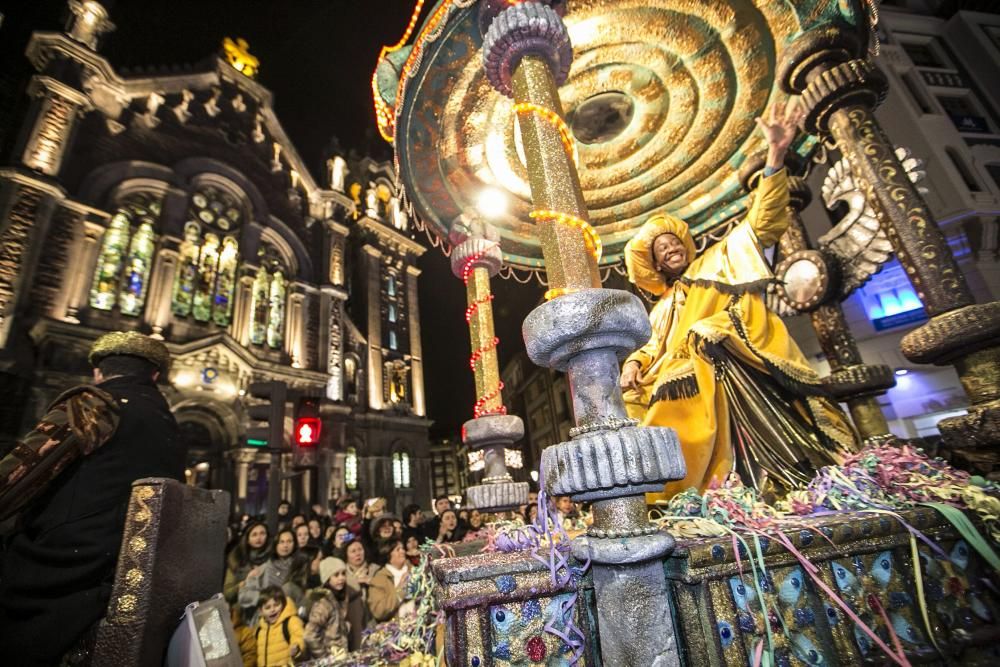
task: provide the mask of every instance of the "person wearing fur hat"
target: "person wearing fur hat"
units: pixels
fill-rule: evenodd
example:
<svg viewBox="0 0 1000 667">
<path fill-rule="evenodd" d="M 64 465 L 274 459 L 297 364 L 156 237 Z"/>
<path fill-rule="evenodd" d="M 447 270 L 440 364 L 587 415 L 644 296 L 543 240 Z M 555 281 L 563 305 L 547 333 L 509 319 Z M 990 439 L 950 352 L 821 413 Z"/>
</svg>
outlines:
<svg viewBox="0 0 1000 667">
<path fill-rule="evenodd" d="M 133 481 L 150 476 L 184 480 L 185 453 L 176 422 L 156 382 L 169 371 L 170 355 L 163 343 L 135 332 L 114 332 L 98 338 L 89 352 L 95 384 L 76 387 L 59 396 L 35 428 L 0 463 L 0 519 L 19 512 L 14 534 L 10 537 L 0 576 L 0 650 L 4 656 L 15 656 L 19 665 L 55 665 L 69 649 L 85 644 L 106 612 Z"/>
<path fill-rule="evenodd" d="M 619 378 L 629 415 L 650 426 L 670 426 L 677 431 L 688 470 L 685 479 L 667 484 L 663 494 L 650 494 L 649 501 L 670 497 L 692 486 L 701 490 L 737 471 L 747 484 L 769 492 L 774 484 L 786 489 L 809 482 L 816 467 L 839 462 L 856 447 L 856 435 L 842 412 L 828 395 L 779 317 L 765 307 L 764 294 L 773 277 L 762 250 L 778 241 L 789 224 L 789 192 L 783 157 L 795 135 L 803 112 L 775 104 L 768 120 L 756 119 L 768 146 L 766 168 L 746 218 L 723 238 L 697 258 L 694 241 L 686 223 L 664 213 L 648 219 L 626 246 L 625 257 L 630 282 L 659 298 L 650 315 L 652 335 L 648 343 L 627 358 Z"/>
<path fill-rule="evenodd" d="M 320 562 L 320 577 L 323 584 L 320 588 L 311 590 L 307 595 L 312 601 L 305 630 L 305 640 L 307 649 L 312 658 L 320 658 L 358 650 L 366 623 L 366 608 L 359 592 L 347 585 L 347 565 L 339 558 L 329 557 Z"/>
</svg>

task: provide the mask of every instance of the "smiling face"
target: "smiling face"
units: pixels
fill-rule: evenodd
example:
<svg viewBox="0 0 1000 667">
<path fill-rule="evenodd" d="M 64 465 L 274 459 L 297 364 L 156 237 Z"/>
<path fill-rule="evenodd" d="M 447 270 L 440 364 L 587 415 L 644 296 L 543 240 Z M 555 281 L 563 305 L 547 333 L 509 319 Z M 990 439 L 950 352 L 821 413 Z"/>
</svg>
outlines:
<svg viewBox="0 0 1000 667">
<path fill-rule="evenodd" d="M 395 530 L 392 522 L 388 521 L 385 521 L 380 524 L 378 531 L 378 536 L 383 539 L 387 539 L 393 536 Z"/>
<path fill-rule="evenodd" d="M 675 234 L 665 233 L 655 237 L 652 248 L 654 263 L 657 269 L 672 279 L 681 276 L 688 265 L 687 252 L 682 241 Z"/>
<path fill-rule="evenodd" d="M 346 551 L 347 561 L 352 567 L 357 567 L 363 564 L 365 560 L 365 555 L 363 545 L 359 542 L 353 542 L 348 546 Z"/>
<path fill-rule="evenodd" d="M 279 534 L 277 543 L 275 548 L 275 552 L 278 557 L 282 558 L 290 556 L 294 550 L 295 546 L 295 536 L 289 531 L 284 531 Z"/>
<path fill-rule="evenodd" d="M 317 519 L 313 519 L 308 522 L 308 528 L 310 536 L 317 539 L 320 538 L 322 531 L 322 525 Z"/>
<path fill-rule="evenodd" d="M 261 549 L 267 541 L 267 528 L 263 525 L 255 525 L 250 531 L 247 538 L 247 544 L 252 549 Z"/>
<path fill-rule="evenodd" d="M 261 607 L 261 613 L 268 623 L 273 625 L 278 619 L 283 609 L 282 603 L 275 599 L 268 599 Z"/>
</svg>

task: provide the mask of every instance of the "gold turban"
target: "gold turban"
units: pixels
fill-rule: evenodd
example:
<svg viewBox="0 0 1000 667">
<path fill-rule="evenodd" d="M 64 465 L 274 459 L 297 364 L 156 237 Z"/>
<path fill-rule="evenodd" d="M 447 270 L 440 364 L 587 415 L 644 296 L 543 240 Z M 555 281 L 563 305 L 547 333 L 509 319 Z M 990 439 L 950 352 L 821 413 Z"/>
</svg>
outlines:
<svg viewBox="0 0 1000 667">
<path fill-rule="evenodd" d="M 136 332 L 129 332 L 114 332 L 106 334 L 97 339 L 91 348 L 88 359 L 91 365 L 95 367 L 99 365 L 100 361 L 109 356 L 120 355 L 135 356 L 146 360 L 154 364 L 163 375 L 169 371 L 170 363 L 170 355 L 168 350 L 162 342 Z"/>
<path fill-rule="evenodd" d="M 688 265 L 695 259 L 696 251 L 695 245 L 687 224 L 678 218 L 664 214 L 658 214 L 646 221 L 635 235 L 626 245 L 624 254 L 629 280 L 638 287 L 657 296 L 661 295 L 667 287 L 664 277 L 656 268 L 652 250 L 655 239 L 665 233 L 670 233 L 680 239 L 686 249 Z"/>
</svg>

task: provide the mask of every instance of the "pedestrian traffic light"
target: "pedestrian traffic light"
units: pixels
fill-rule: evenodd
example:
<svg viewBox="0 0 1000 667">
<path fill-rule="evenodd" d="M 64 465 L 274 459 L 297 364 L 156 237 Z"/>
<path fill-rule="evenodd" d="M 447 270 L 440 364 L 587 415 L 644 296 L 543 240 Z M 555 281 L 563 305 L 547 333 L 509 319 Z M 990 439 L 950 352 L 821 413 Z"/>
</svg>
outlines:
<svg viewBox="0 0 1000 667">
<path fill-rule="evenodd" d="M 280 454 L 284 443 L 284 428 L 285 410 L 288 390 L 286 384 L 280 381 L 254 382 L 248 388 L 248 393 L 251 397 L 262 400 L 262 403 L 248 406 L 247 410 L 250 421 L 258 423 L 247 428 L 246 438 L 247 444 L 262 442 L 270 449 L 270 462 L 268 472 L 267 518 L 272 535 L 277 528 L 277 509 L 281 496 Z"/>
<path fill-rule="evenodd" d="M 296 413 L 294 436 L 293 459 L 294 465 L 298 467 L 317 465 L 318 457 L 316 452 L 319 442 L 322 425 L 319 412 L 319 399 L 308 397 L 299 400 Z"/>
<path fill-rule="evenodd" d="M 246 430 L 246 443 L 251 446 L 267 446 L 280 449 L 283 445 L 285 405 L 287 394 L 287 387 L 284 382 L 274 381 L 252 383 L 248 389 L 248 394 L 254 398 L 261 399 L 266 402 L 248 406 L 247 410 L 250 421 L 256 423 Z"/>
<path fill-rule="evenodd" d="M 321 427 L 321 423 L 319 418 L 307 417 L 301 417 L 297 420 L 296 427 L 296 444 L 301 447 L 313 447 L 317 445 Z"/>
</svg>

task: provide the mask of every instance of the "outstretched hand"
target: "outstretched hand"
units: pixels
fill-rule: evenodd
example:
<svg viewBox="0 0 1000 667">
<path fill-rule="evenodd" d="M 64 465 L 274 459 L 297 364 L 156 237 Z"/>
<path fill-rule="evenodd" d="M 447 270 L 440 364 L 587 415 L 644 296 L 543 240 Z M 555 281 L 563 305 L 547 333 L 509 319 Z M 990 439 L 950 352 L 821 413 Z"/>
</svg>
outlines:
<svg viewBox="0 0 1000 667">
<path fill-rule="evenodd" d="M 797 103 L 787 104 L 783 102 L 777 102 L 771 106 L 768 120 L 766 121 L 761 117 L 756 117 L 756 122 L 762 133 L 768 145 L 768 165 L 780 167 L 783 162 L 785 152 L 798 133 L 800 125 L 805 113 Z M 778 164 L 773 164 L 774 160 Z"/>
</svg>

